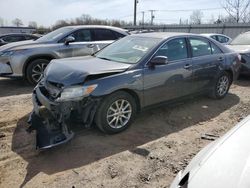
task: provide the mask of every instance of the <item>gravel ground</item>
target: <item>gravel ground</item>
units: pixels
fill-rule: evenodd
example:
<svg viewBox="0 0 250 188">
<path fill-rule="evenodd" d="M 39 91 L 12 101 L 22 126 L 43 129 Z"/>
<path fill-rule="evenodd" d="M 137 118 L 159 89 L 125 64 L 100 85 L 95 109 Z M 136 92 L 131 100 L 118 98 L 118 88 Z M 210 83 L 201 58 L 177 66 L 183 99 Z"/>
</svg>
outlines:
<svg viewBox="0 0 250 188">
<path fill-rule="evenodd" d="M 133 125 L 125 132 L 115 135 L 106 135 L 100 132 L 95 128 L 87 130 L 79 128 L 74 139 L 67 144 L 48 150 L 39 152 L 35 148 L 35 135 L 26 133 L 27 121 L 29 113 L 32 109 L 31 94 L 32 88 L 23 81 L 19 80 L 4 79 L 0 79 L 0 187 L 77 187 L 154 187 L 168 187 L 178 171 L 184 168 L 194 155 L 211 141 L 201 139 L 202 133 L 209 133 L 217 135 L 222 135 L 243 118 L 250 114 L 250 78 L 242 78 L 232 86 L 229 94 L 225 99 L 216 101 L 205 97 L 199 97 L 179 103 L 145 111 L 140 114 Z"/>
</svg>

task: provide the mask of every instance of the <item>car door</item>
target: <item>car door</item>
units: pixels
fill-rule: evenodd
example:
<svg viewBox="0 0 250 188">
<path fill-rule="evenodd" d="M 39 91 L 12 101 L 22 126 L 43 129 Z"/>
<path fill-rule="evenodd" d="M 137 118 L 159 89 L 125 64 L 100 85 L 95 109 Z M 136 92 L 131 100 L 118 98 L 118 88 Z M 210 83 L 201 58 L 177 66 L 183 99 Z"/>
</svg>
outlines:
<svg viewBox="0 0 250 188">
<path fill-rule="evenodd" d="M 164 65 L 160 65 L 153 67 L 150 66 L 150 62 L 145 66 L 144 71 L 144 100 L 145 106 L 154 104 L 169 100 L 183 96 L 189 94 L 193 92 L 192 75 L 192 60 L 189 56 L 186 39 L 182 37 L 183 38 L 178 38 L 172 39 L 168 41 L 162 46 L 158 49 L 154 56 L 154 57 L 159 56 L 166 56 L 168 59 L 168 63 Z"/>
<path fill-rule="evenodd" d="M 93 46 L 92 34 L 90 29 L 80 29 L 76 31 L 75 31 L 69 35 L 60 40 L 59 43 L 61 43 L 61 48 L 60 46 L 59 52 L 61 57 L 68 57 L 83 56 L 92 54 L 94 52 L 92 44 Z M 70 43 L 67 45 L 64 44 L 65 41 L 67 37 L 68 37 L 70 36 L 74 37 L 75 41 Z"/>
<path fill-rule="evenodd" d="M 224 62 L 224 55 L 220 49 L 220 48 L 210 41 L 205 38 L 195 37 L 190 37 L 189 40 L 190 45 L 191 49 L 192 57 L 193 80 L 194 85 L 197 92 L 201 91 L 212 86 L 216 76 L 218 73 L 220 64 Z"/>
</svg>

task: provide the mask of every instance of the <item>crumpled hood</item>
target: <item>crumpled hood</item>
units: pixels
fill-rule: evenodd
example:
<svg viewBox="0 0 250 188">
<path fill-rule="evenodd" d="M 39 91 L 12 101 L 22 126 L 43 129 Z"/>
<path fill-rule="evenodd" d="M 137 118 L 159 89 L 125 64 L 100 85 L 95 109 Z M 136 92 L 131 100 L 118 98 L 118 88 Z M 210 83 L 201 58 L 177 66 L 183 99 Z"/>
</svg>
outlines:
<svg viewBox="0 0 250 188">
<path fill-rule="evenodd" d="M 46 44 L 49 42 L 40 42 L 32 40 L 27 40 L 25 41 L 15 42 L 4 45 L 0 47 L 0 52 L 12 50 L 18 50 L 22 49 L 33 48 L 35 46 L 37 46 L 42 44 Z"/>
<path fill-rule="evenodd" d="M 83 83 L 86 77 L 90 75 L 96 75 L 108 73 L 117 73 L 122 72 L 129 68 L 132 65 L 128 64 L 115 62 L 101 59 L 90 56 L 85 56 L 83 57 L 78 57 L 52 60 L 50 64 L 48 66 L 45 71 L 45 80 L 51 82 L 63 84 L 65 86 L 74 85 L 78 84 Z"/>
<path fill-rule="evenodd" d="M 227 47 L 239 53 L 250 53 L 250 45 L 227 45 Z"/>
</svg>

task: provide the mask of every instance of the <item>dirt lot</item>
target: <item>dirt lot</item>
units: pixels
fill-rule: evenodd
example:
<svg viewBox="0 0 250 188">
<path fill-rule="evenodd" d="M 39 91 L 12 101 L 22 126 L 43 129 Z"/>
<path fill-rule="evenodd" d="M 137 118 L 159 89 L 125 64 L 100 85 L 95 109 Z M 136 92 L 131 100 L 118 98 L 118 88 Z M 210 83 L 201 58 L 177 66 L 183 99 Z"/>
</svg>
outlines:
<svg viewBox="0 0 250 188">
<path fill-rule="evenodd" d="M 216 101 L 204 97 L 200 97 L 180 103 L 146 111 L 141 113 L 134 124 L 126 131 L 120 134 L 110 136 L 102 133 L 95 129 L 83 130 L 79 128 L 74 139 L 70 142 L 57 148 L 41 152 L 36 151 L 35 146 L 35 134 L 28 135 L 25 131 L 28 115 L 32 108 L 31 95 L 32 87 L 28 86 L 24 81 L 20 80 L 0 79 L 0 187 L 102 187 L 168 187 L 176 174 L 179 170 L 184 168 L 191 159 L 199 150 L 211 141 L 201 139 L 202 133 L 210 133 L 218 135 L 222 135 L 250 112 L 250 78 L 243 78 L 235 83 L 232 87 L 228 96 L 224 100 Z"/>
</svg>

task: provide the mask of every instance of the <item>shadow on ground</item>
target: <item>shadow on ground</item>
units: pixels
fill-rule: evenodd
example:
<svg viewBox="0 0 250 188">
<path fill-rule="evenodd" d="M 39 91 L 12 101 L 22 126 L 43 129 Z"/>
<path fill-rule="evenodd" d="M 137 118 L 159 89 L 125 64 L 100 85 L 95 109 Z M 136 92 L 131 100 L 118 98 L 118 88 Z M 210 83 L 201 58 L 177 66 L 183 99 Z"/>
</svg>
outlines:
<svg viewBox="0 0 250 188">
<path fill-rule="evenodd" d="M 5 97 L 10 96 L 23 94 L 27 94 L 32 93 L 34 86 L 29 85 L 26 80 L 25 80 L 21 78 L 11 78 L 13 79 L 7 78 L 1 78 L 0 81 L 0 97 Z"/>
<path fill-rule="evenodd" d="M 238 96 L 229 93 L 225 99 L 217 101 L 203 97 L 198 97 L 194 99 L 185 101 L 181 103 L 164 106 L 155 109 L 151 109 L 141 113 L 129 129 L 119 134 L 113 135 L 106 135 L 94 128 L 89 130 L 83 130 L 79 127 L 74 139 L 68 143 L 52 149 L 40 152 L 35 151 L 35 134 L 30 135 L 25 133 L 27 115 L 18 121 L 13 137 L 12 144 L 12 150 L 28 162 L 26 176 L 21 187 L 23 186 L 39 173 L 42 172 L 49 175 L 71 169 L 78 168 L 96 161 L 113 155 L 127 150 L 132 151 L 137 151 L 137 147 L 186 128 L 208 120 L 217 116 L 226 110 L 239 103 L 240 100 Z"/>
<path fill-rule="evenodd" d="M 244 87 L 250 87 L 250 76 L 247 76 L 243 75 L 245 76 L 240 76 L 236 82 L 234 83 L 237 85 Z"/>
</svg>

